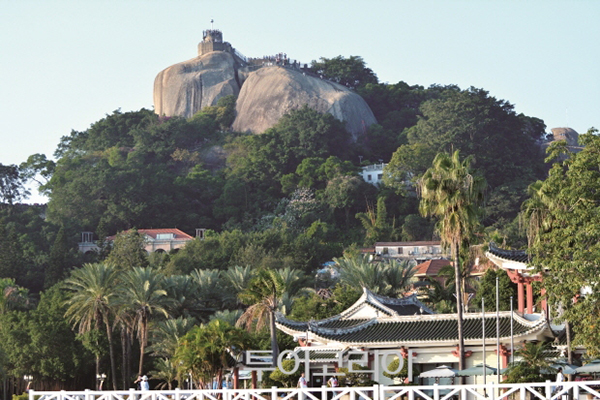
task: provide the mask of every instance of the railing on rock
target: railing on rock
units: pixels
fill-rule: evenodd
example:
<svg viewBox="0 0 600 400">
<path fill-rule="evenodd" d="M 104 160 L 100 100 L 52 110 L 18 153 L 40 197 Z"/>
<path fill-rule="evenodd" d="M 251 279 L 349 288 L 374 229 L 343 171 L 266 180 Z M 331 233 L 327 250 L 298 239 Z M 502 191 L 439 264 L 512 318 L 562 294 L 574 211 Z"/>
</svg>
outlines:
<svg viewBox="0 0 600 400">
<path fill-rule="evenodd" d="M 302 389 L 296 388 L 242 389 L 198 390 L 185 390 L 181 389 L 140 391 L 131 389 L 127 391 L 39 391 L 29 390 L 29 400 L 276 400 L 399 400 L 403 399 L 414 400 L 418 399 L 429 400 L 527 400 L 528 397 L 535 400 L 565 400 L 570 391 L 573 400 L 600 399 L 600 381 L 563 382 L 558 386 L 553 382 L 547 381 L 540 383 L 502 384 L 450 385 L 412 386 L 392 386 L 376 385 L 368 387 L 343 387 L 331 388 L 327 387 Z"/>
</svg>

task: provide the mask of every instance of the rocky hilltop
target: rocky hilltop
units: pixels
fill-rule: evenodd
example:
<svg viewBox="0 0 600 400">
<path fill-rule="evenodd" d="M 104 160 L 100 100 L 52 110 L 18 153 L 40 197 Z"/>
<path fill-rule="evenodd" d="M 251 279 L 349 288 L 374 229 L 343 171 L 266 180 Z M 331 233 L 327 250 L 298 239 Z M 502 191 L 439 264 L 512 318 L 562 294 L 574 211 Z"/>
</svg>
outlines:
<svg viewBox="0 0 600 400">
<path fill-rule="evenodd" d="M 217 30 L 206 30 L 202 41 L 198 46 L 198 56 L 192 59 L 169 67 L 158 74 L 154 84 L 154 100 L 155 112 L 160 115 L 190 117 L 206 106 L 215 105 L 220 98 L 229 95 L 239 96 L 236 103 L 236 117 L 232 127 L 236 131 L 260 133 L 273 126 L 285 114 L 306 105 L 322 113 L 329 113 L 344 122 L 348 131 L 356 136 L 376 120 L 368 105 L 360 96 L 343 86 L 315 76 L 295 63 L 291 63 L 284 60 L 275 62 L 250 62 L 228 43 L 222 41 L 222 33 Z"/>
</svg>

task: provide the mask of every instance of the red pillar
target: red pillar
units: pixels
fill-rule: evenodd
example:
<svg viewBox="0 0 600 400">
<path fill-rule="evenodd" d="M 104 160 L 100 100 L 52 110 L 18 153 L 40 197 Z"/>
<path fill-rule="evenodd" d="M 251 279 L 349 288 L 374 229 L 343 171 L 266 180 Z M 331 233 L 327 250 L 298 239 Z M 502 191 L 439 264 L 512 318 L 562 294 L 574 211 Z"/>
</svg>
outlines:
<svg viewBox="0 0 600 400">
<path fill-rule="evenodd" d="M 527 294 L 527 312 L 530 314 L 534 313 L 533 312 L 533 291 L 532 284 L 533 283 L 529 282 L 526 284 Z"/>
<path fill-rule="evenodd" d="M 525 307 L 524 290 L 523 283 L 524 282 L 520 281 L 517 283 L 518 287 L 518 312 L 522 314 L 523 312 L 524 314 Z"/>
<path fill-rule="evenodd" d="M 257 372 L 256 370 L 252 370 L 251 373 L 251 379 L 252 389 L 257 389 Z"/>
<path fill-rule="evenodd" d="M 234 375 L 233 384 L 233 388 L 235 389 L 239 389 L 239 368 L 237 367 L 235 367 L 233 371 L 233 377 Z"/>
</svg>

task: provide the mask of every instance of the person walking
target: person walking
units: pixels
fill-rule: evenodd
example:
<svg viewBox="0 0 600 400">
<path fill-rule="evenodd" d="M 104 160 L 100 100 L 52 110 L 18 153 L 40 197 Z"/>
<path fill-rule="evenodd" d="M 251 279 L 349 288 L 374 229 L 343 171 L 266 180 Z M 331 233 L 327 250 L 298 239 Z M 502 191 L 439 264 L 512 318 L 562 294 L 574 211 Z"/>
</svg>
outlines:
<svg viewBox="0 0 600 400">
<path fill-rule="evenodd" d="M 308 386 L 306 378 L 304 373 L 302 373 L 298 381 L 297 387 L 300 388 L 307 388 Z"/>
<path fill-rule="evenodd" d="M 559 384 L 563 382 L 564 382 L 565 378 L 561 367 L 559 367 L 557 371 L 556 380 L 557 386 L 555 387 L 553 391 L 554 393 L 558 392 L 562 390 L 562 385 L 558 385 Z M 564 398 L 564 396 L 561 396 L 561 398 Z"/>
<path fill-rule="evenodd" d="M 145 374 L 142 378 L 140 385 L 142 391 L 148 391 L 149 389 L 149 385 L 148 378 Z"/>
<path fill-rule="evenodd" d="M 340 385 L 336 376 L 332 376 L 328 381 L 328 386 L 334 389 L 338 387 Z M 338 395 L 338 391 L 337 390 L 333 390 L 332 392 L 332 396 L 330 397 L 334 397 Z"/>
</svg>

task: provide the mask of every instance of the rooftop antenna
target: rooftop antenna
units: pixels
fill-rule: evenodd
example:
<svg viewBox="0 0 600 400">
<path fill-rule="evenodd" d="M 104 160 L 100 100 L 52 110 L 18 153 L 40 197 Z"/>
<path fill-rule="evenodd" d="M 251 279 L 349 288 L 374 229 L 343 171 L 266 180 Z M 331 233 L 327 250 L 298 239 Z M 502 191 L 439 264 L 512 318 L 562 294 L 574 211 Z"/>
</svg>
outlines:
<svg viewBox="0 0 600 400">
<path fill-rule="evenodd" d="M 211 19 L 210 23 L 211 21 L 211 30 L 214 30 L 214 19 Z"/>
</svg>

